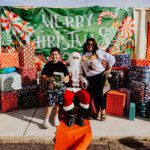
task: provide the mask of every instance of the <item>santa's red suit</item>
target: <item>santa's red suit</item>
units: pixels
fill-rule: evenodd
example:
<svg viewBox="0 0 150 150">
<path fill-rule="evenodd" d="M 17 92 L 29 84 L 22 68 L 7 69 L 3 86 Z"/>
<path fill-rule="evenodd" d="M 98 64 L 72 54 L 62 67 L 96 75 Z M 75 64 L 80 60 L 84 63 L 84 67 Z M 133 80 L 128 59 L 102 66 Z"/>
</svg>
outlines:
<svg viewBox="0 0 150 150">
<path fill-rule="evenodd" d="M 65 92 L 64 95 L 64 103 L 63 108 L 68 114 L 68 121 L 67 125 L 70 126 L 72 126 L 75 122 L 73 111 L 74 105 L 74 96 L 79 102 L 79 106 L 80 106 L 78 115 L 78 119 L 77 117 L 79 123 L 78 124 L 82 126 L 84 125 L 84 123 L 83 119 L 85 115 L 86 110 L 89 108 L 90 99 L 90 95 L 88 93 L 85 89 L 87 88 L 88 84 L 87 80 L 82 76 L 81 68 L 80 62 L 81 64 L 81 57 L 80 53 L 76 52 L 73 52 L 69 57 L 69 58 L 67 61 L 69 65 L 68 68 L 69 73 L 70 71 L 70 82 L 68 83 L 68 87 Z"/>
</svg>

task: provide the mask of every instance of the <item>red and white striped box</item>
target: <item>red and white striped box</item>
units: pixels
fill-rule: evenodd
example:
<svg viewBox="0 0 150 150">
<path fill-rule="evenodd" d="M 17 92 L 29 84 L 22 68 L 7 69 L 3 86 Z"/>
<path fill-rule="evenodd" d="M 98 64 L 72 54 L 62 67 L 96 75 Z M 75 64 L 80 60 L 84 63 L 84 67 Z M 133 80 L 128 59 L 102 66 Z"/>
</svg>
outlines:
<svg viewBox="0 0 150 150">
<path fill-rule="evenodd" d="M 18 68 L 19 66 L 19 60 L 18 53 L 0 53 L 0 68 L 10 67 L 14 67 Z"/>
<path fill-rule="evenodd" d="M 131 65 L 134 66 L 150 66 L 150 59 L 131 59 Z"/>
<path fill-rule="evenodd" d="M 24 46 L 25 47 L 22 46 L 18 47 L 19 55 L 19 61 L 20 67 L 29 68 L 34 68 L 35 66 L 35 59 L 34 52 L 34 48 L 28 45 Z"/>
<path fill-rule="evenodd" d="M 11 91 L 9 92 L 0 92 L 0 100 L 1 110 L 2 112 L 6 112 L 18 110 L 18 93 L 15 91 Z"/>
<path fill-rule="evenodd" d="M 36 77 L 36 68 L 35 67 L 33 68 L 28 68 L 20 67 L 18 70 L 18 71 L 22 78 L 22 85 L 24 86 L 33 85 L 37 84 Z"/>
<path fill-rule="evenodd" d="M 106 104 L 106 112 L 109 114 L 119 116 L 124 116 L 124 111 L 126 99 L 126 93 L 120 91 L 112 90 L 108 92 L 107 91 Z"/>
</svg>

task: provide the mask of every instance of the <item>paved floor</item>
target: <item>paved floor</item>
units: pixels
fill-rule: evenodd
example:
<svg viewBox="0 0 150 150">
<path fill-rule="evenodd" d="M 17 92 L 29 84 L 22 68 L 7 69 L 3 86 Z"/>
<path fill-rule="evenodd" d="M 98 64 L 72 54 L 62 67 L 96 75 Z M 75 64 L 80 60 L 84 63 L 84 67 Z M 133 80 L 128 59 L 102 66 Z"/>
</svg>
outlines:
<svg viewBox="0 0 150 150">
<path fill-rule="evenodd" d="M 50 129 L 43 129 L 42 124 L 44 116 L 44 108 L 36 108 L 34 109 L 21 110 L 12 112 L 4 113 L 0 113 L 0 150 L 38 150 L 45 149 L 43 150 L 53 149 L 53 140 L 55 136 L 56 129 L 53 125 Z M 96 120 L 90 120 L 91 127 L 92 131 L 93 139 L 92 143 L 88 149 L 89 150 L 99 150 L 103 149 L 108 150 L 117 150 L 121 149 L 130 150 L 134 149 L 141 150 L 145 150 L 150 149 L 150 119 L 135 118 L 135 121 L 131 121 L 126 118 L 121 118 L 113 116 L 107 116 L 107 120 L 103 122 Z"/>
<path fill-rule="evenodd" d="M 48 137 L 53 139 L 55 135 L 56 129 L 53 125 L 50 129 L 43 129 L 42 124 L 44 116 L 44 108 L 35 108 L 37 109 L 33 109 L 21 110 L 12 112 L 4 113 L 0 113 L 0 136 L 29 136 Z M 135 121 L 131 121 L 126 118 L 121 118 L 113 116 L 107 116 L 107 117 L 106 121 L 102 122 L 98 120 L 91 120 L 90 122 L 92 130 L 93 138 L 94 139 L 96 139 L 100 137 L 150 137 L 150 119 L 148 119 L 136 118 Z"/>
</svg>

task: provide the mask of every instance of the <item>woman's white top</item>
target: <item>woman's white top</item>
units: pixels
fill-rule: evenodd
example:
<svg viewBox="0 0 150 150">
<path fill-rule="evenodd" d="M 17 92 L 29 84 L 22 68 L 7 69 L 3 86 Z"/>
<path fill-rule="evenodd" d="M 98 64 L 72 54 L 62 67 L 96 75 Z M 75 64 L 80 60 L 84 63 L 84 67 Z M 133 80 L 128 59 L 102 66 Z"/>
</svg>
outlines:
<svg viewBox="0 0 150 150">
<path fill-rule="evenodd" d="M 106 68 L 107 67 L 103 65 L 102 62 L 102 61 L 106 61 L 111 68 L 115 63 L 115 57 L 112 55 L 102 50 L 98 50 L 97 49 L 96 54 L 92 54 L 92 52 L 86 52 L 86 53 L 82 55 L 82 59 L 81 62 L 82 68 L 84 71 L 86 75 L 87 76 L 89 77 L 97 75 L 103 72 Z"/>
</svg>

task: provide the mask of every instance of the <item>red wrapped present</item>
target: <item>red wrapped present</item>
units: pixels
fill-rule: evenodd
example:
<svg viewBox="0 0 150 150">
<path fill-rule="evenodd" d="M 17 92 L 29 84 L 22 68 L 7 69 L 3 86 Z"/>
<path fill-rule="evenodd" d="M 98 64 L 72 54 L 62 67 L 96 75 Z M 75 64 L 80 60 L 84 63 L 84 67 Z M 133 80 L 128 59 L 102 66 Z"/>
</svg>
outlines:
<svg viewBox="0 0 150 150">
<path fill-rule="evenodd" d="M 24 46 L 25 47 L 21 46 L 18 48 L 19 54 L 19 61 L 20 67 L 29 68 L 34 68 L 35 66 L 35 61 L 34 52 L 34 48 L 28 45 Z"/>
<path fill-rule="evenodd" d="M 126 93 L 120 92 L 121 91 L 112 90 L 107 93 L 106 104 L 106 112 L 109 114 L 119 116 L 124 116 L 124 110 L 126 99 Z"/>
<path fill-rule="evenodd" d="M 26 68 L 22 67 L 21 69 L 20 67 L 18 71 L 19 73 L 22 77 L 22 85 L 24 86 L 31 85 L 35 85 L 37 83 L 36 78 L 36 68 L 35 67 L 33 68 Z"/>
<path fill-rule="evenodd" d="M 150 66 L 150 59 L 131 59 L 131 65 L 134 66 Z"/>
<path fill-rule="evenodd" d="M 0 68 L 10 67 L 14 67 L 18 68 L 19 66 L 19 60 L 18 53 L 0 53 Z"/>
<path fill-rule="evenodd" d="M 9 92 L 1 92 L 0 95 L 0 100 L 1 110 L 2 112 L 6 112 L 18 110 L 18 95 L 16 91 L 13 91 Z"/>
</svg>

